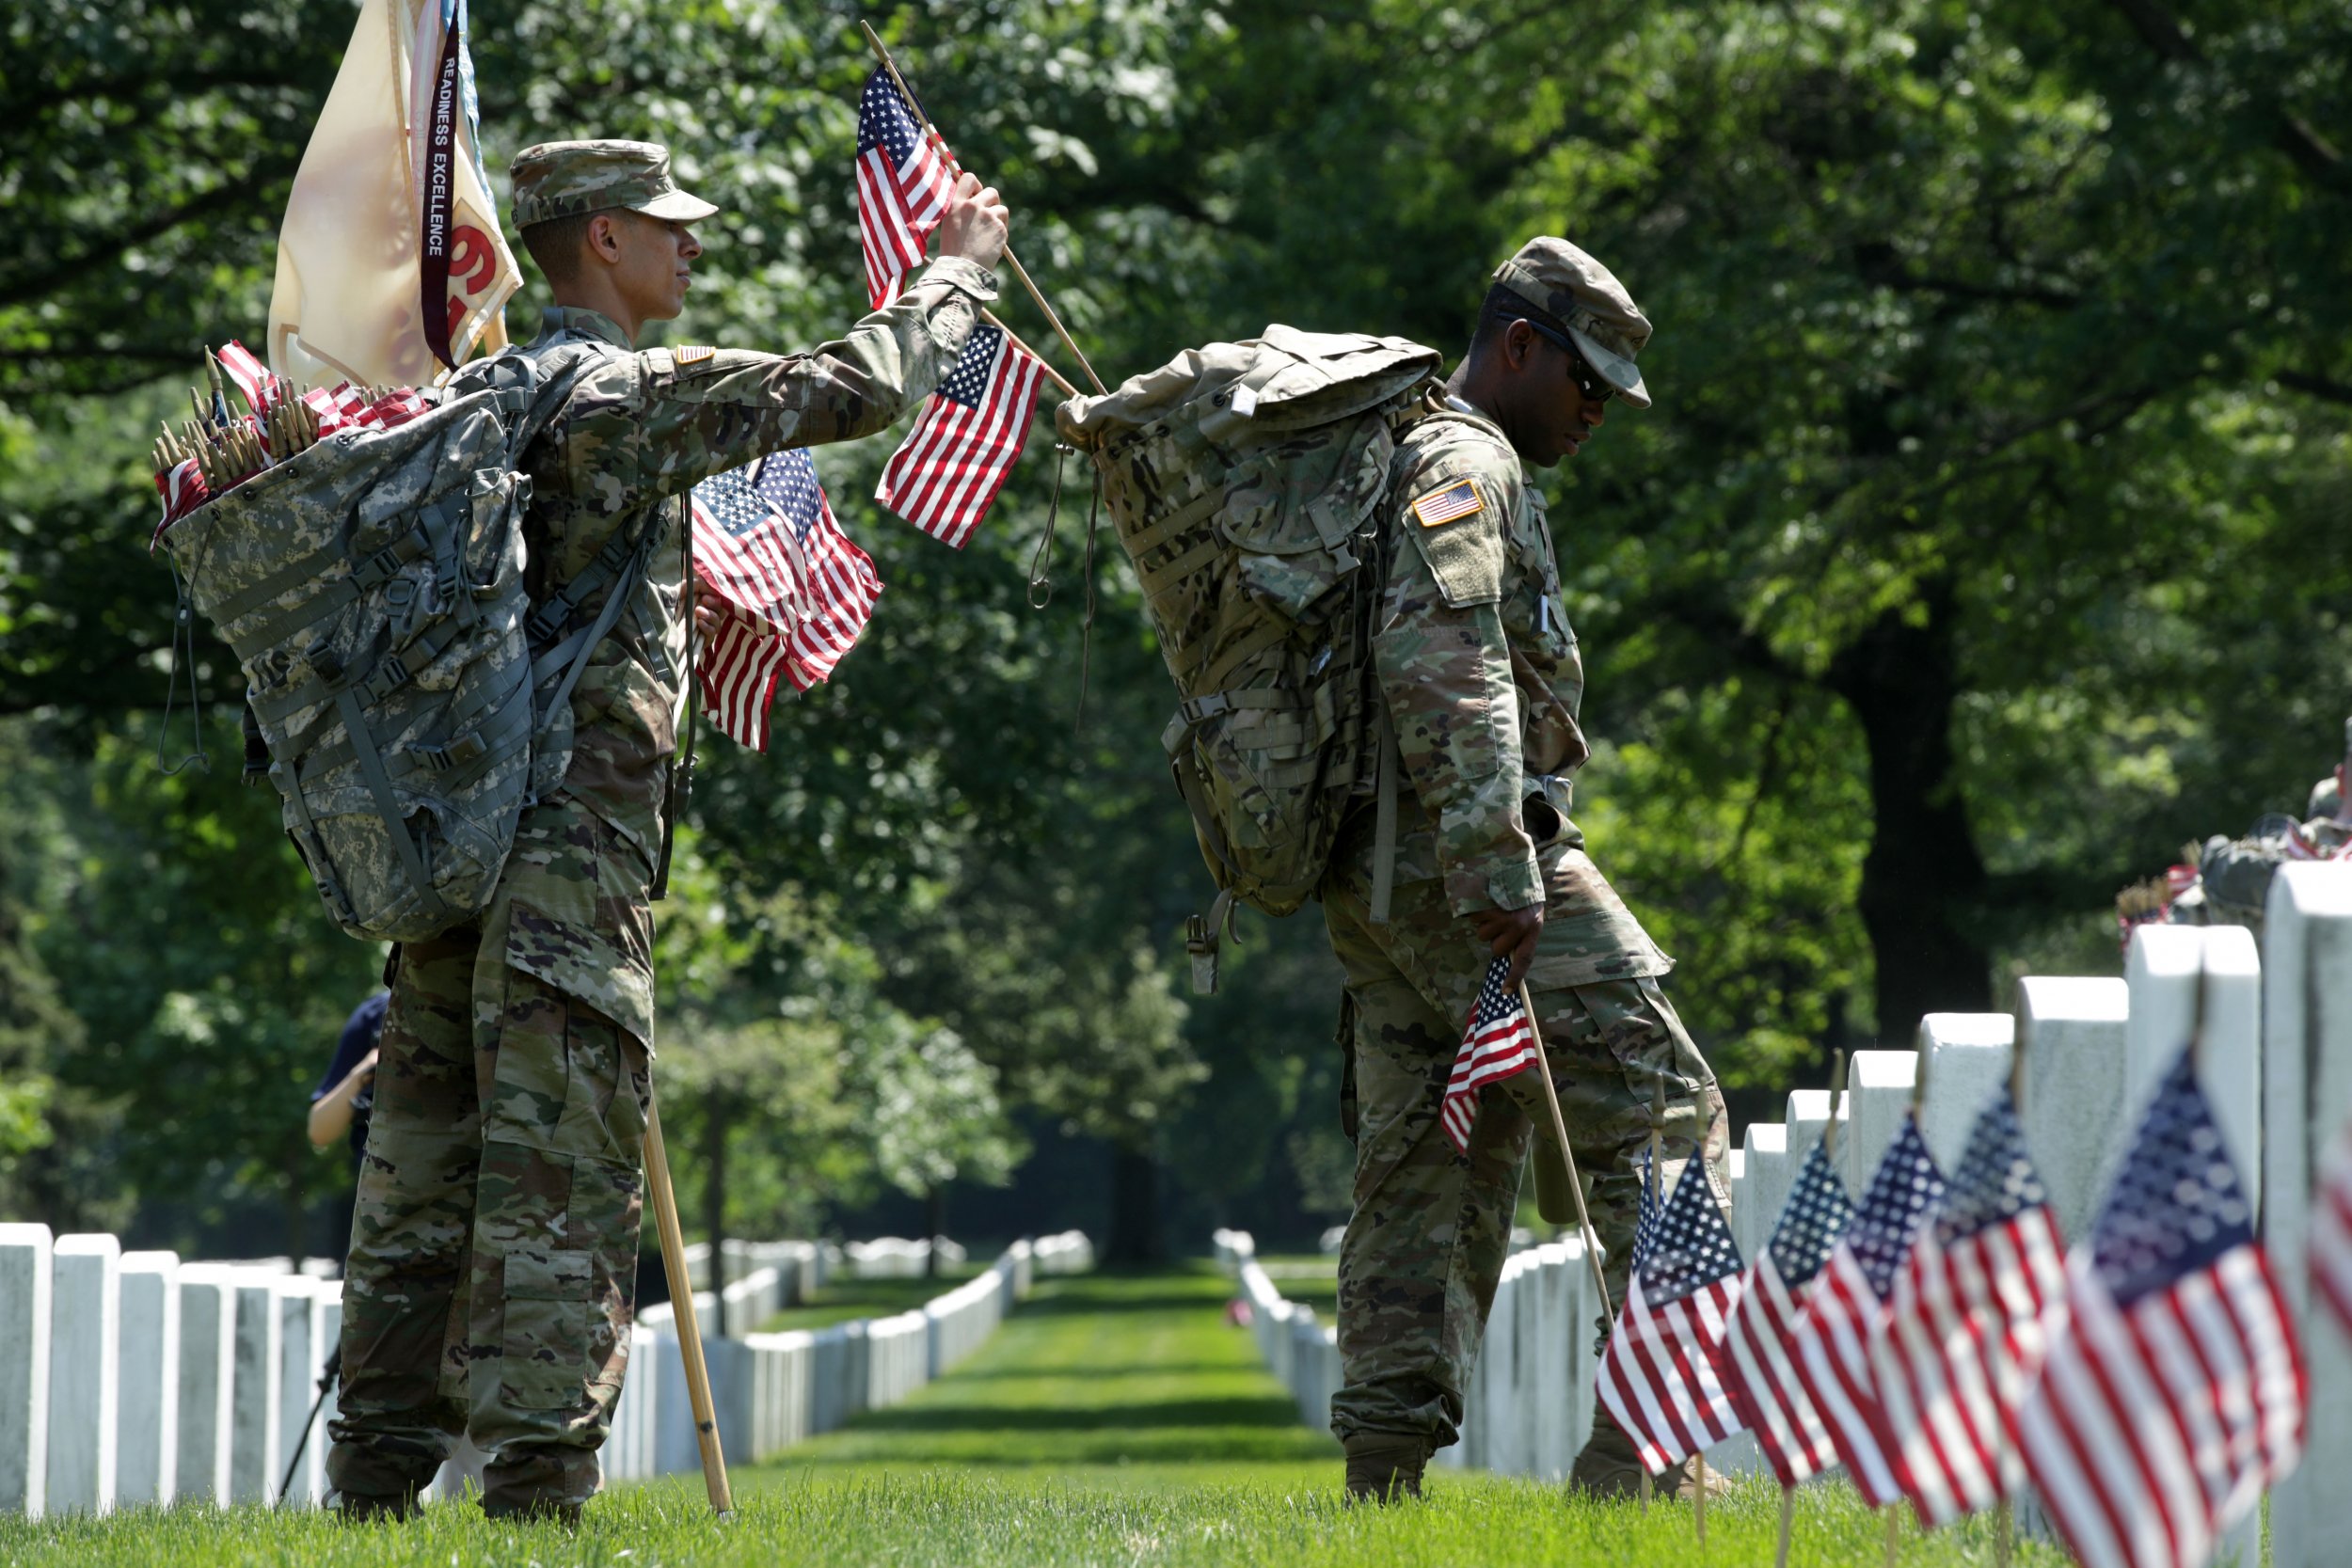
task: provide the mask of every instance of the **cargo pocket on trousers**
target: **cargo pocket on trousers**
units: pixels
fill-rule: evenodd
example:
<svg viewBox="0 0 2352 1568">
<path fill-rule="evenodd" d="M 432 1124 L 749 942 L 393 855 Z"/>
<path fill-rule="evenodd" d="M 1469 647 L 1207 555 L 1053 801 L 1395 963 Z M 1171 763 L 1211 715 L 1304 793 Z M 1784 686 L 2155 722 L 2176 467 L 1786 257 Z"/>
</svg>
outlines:
<svg viewBox="0 0 2352 1568">
<path fill-rule="evenodd" d="M 504 1324 L 500 1373 L 505 1399 L 516 1409 L 564 1409 L 582 1400 L 588 1376 L 589 1326 L 594 1299 L 593 1254 L 584 1250 L 563 1250 L 541 1253 L 510 1253 L 503 1261 Z"/>
</svg>

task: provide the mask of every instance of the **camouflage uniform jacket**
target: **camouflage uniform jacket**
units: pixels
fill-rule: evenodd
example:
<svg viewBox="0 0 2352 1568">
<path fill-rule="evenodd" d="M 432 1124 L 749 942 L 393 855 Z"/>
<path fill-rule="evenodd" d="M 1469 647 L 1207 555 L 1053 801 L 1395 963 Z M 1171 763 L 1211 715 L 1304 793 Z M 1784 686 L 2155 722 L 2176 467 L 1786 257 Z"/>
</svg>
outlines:
<svg viewBox="0 0 2352 1568">
<path fill-rule="evenodd" d="M 1554 977 L 1564 983 L 1661 974 L 1672 967 L 1584 854 L 1581 834 L 1567 817 L 1574 772 L 1591 754 L 1578 718 L 1584 678 L 1578 641 L 1566 620 L 1545 503 L 1497 425 L 1439 391 L 1432 394 L 1429 414 L 1402 435 L 1385 508 L 1394 550 L 1374 657 L 1406 777 L 1426 816 L 1399 833 L 1397 879 L 1441 878 L 1455 914 L 1545 902 L 1546 867 L 1565 861 L 1568 897 L 1551 896 L 1546 925 L 1569 936 L 1578 974 Z M 1539 800 L 1537 833 L 1530 833 L 1527 801 Z"/>
<path fill-rule="evenodd" d="M 573 724 L 566 747 L 561 719 L 533 786 L 543 793 L 560 784 L 653 861 L 660 854 L 669 760 L 675 750 L 689 626 L 684 591 L 687 494 L 695 483 L 772 451 L 855 438 L 883 430 L 932 389 L 961 354 L 980 305 L 995 295 L 993 275 L 967 261 L 944 257 L 894 303 L 859 322 L 844 339 L 795 356 L 707 347 L 632 351 L 615 324 L 592 309 L 550 309 L 541 336 L 520 352 L 542 356 L 564 343 L 589 343 L 600 357 L 577 378 L 564 404 L 523 456 L 534 491 L 526 522 L 533 603 L 583 571 L 615 535 L 633 541 L 658 530 L 649 570 L 628 609 L 593 657 L 570 700 Z M 573 626 L 588 625 L 602 603 L 595 594 L 575 612 Z"/>
</svg>

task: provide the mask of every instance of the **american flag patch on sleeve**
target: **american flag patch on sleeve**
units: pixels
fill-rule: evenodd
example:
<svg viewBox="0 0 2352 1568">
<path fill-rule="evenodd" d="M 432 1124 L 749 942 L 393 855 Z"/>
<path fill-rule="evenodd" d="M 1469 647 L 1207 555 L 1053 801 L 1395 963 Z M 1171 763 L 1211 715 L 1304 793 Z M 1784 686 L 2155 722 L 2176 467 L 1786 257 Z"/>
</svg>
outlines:
<svg viewBox="0 0 2352 1568">
<path fill-rule="evenodd" d="M 1465 479 L 1424 496 L 1412 503 L 1412 510 L 1423 528 L 1434 527 L 1473 515 L 1483 509 L 1483 502 L 1472 482 Z"/>
</svg>

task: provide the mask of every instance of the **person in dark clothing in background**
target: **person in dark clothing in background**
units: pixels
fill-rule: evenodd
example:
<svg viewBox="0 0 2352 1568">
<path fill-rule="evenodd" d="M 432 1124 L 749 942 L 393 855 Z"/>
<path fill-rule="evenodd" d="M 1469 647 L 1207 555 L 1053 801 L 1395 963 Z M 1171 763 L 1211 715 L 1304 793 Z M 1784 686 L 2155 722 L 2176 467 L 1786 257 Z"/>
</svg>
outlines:
<svg viewBox="0 0 2352 1568">
<path fill-rule="evenodd" d="M 350 1016 L 342 1032 L 333 1056 L 310 1100 L 309 1136 L 313 1148 L 324 1151 L 347 1132 L 355 1177 L 366 1148 L 378 1045 L 386 1016 L 389 993 L 379 991 L 361 1003 Z"/>
</svg>

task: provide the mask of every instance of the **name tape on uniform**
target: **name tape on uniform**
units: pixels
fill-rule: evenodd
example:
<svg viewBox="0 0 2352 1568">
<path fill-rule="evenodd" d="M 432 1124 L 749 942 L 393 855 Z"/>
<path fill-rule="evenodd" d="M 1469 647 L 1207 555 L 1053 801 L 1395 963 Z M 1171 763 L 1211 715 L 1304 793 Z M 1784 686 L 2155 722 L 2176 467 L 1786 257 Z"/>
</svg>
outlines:
<svg viewBox="0 0 2352 1568">
<path fill-rule="evenodd" d="M 1472 482 L 1466 479 L 1426 495 L 1412 503 L 1412 509 L 1423 528 L 1434 527 L 1476 514 L 1483 509 L 1483 502 Z"/>
</svg>

